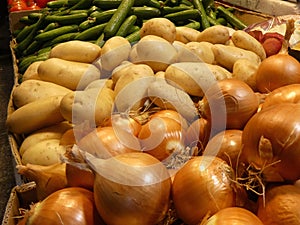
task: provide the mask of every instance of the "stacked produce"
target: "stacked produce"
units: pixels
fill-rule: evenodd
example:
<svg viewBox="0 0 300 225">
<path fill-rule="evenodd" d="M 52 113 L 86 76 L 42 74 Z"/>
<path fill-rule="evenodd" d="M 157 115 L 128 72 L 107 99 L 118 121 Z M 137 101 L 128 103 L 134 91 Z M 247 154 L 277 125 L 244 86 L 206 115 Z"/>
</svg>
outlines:
<svg viewBox="0 0 300 225">
<path fill-rule="evenodd" d="M 56 224 L 125 224 L 257 224 L 300 224 L 298 207 L 300 188 L 296 181 L 300 179 L 298 127 L 298 95 L 300 84 L 300 64 L 284 50 L 285 36 L 275 35 L 266 35 L 264 41 L 256 36 L 257 32 L 246 32 L 236 25 L 232 28 L 226 25 L 212 23 L 204 29 L 205 19 L 192 18 L 178 21 L 167 15 L 162 14 L 166 6 L 175 9 L 190 7 L 197 8 L 196 1 L 186 7 L 170 0 L 169 5 L 159 8 L 160 14 L 151 18 L 143 18 L 137 29 L 138 39 L 131 39 L 126 35 L 117 35 L 125 22 L 118 21 L 119 29 L 108 21 L 94 26 L 103 26 L 94 38 L 65 40 L 49 46 L 40 43 L 35 52 L 28 57 L 39 57 L 38 53 L 46 49 L 45 58 L 31 58 L 23 69 L 20 83 L 15 86 L 12 93 L 13 110 L 9 113 L 6 124 L 9 132 L 21 137 L 19 152 L 22 165 L 17 166 L 18 172 L 25 177 L 36 182 L 38 204 L 37 202 L 18 224 L 46 224 L 51 221 Z M 50 8 L 39 15 L 28 38 L 47 15 L 53 16 Z M 117 3 L 118 7 L 114 6 L 115 12 L 121 9 L 130 11 L 139 6 L 125 7 L 122 2 Z M 16 52 L 22 55 L 29 48 L 22 47 L 22 41 L 16 44 Z M 263 45 L 269 36 L 276 44 L 276 49 L 271 45 Z M 126 17 L 128 21 L 139 20 L 137 14 Z M 221 16 L 223 8 L 210 6 Z M 203 1 L 209 19 L 209 12 L 208 1 Z M 65 206 L 79 204 L 77 209 Z M 77 30 L 76 35 L 87 35 Z M 232 21 L 238 21 L 230 14 Z M 44 208 L 50 209 L 44 214 Z M 83 10 L 76 7 L 72 10 Z M 190 27 L 191 23 L 198 28 Z"/>
<path fill-rule="evenodd" d="M 47 59 L 50 49 L 57 44 L 63 42 L 70 40 L 79 40 L 88 41 L 96 44 L 102 46 L 107 39 L 115 35 L 122 36 L 129 40 L 131 43 L 140 40 L 139 31 L 144 21 L 154 17 L 163 17 L 167 18 L 179 26 L 191 27 L 200 31 L 212 25 L 221 24 L 239 29 L 243 29 L 246 25 L 235 17 L 230 9 L 221 5 L 216 6 L 213 1 L 196 1 L 192 2 L 184 0 L 182 1 L 167 1 L 163 2 L 155 0 L 132 1 L 106 0 L 80 0 L 56 0 L 48 3 L 46 8 L 23 17 L 19 21 L 24 23 L 24 27 L 14 33 L 16 43 L 14 49 L 18 62 L 19 73 L 23 74 L 28 66 L 33 62 Z"/>
</svg>

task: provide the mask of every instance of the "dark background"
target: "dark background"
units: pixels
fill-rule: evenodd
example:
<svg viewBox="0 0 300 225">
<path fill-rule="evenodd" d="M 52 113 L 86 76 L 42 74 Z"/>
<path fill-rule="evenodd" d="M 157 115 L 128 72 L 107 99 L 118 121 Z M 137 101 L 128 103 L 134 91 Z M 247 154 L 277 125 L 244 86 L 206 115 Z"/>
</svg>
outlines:
<svg viewBox="0 0 300 225">
<path fill-rule="evenodd" d="M 8 19 L 7 0 L 0 0 L 0 221 L 2 221 L 6 206 L 8 200 L 12 189 L 16 185 L 15 178 L 15 172 L 14 163 L 9 145 L 5 122 L 7 114 L 7 107 L 11 90 L 13 85 L 13 74 L 12 59 L 11 52 L 9 47 L 10 39 L 10 35 L 8 23 Z"/>
</svg>

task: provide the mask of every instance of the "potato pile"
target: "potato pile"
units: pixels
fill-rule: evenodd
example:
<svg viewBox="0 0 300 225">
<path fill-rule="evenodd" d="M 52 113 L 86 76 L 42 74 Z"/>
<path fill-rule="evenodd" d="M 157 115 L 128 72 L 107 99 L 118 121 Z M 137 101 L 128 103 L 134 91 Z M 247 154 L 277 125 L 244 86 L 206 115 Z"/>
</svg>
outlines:
<svg viewBox="0 0 300 225">
<path fill-rule="evenodd" d="M 6 124 L 9 131 L 13 133 L 25 137 L 19 149 L 23 164 L 49 165 L 59 162 L 67 147 L 61 144 L 61 139 L 69 130 L 79 126 L 82 130 L 81 138 L 94 128 L 103 126 L 112 114 L 132 113 L 129 115 L 141 115 L 149 108 L 170 109 L 178 111 L 186 120 L 189 125 L 200 117 L 196 102 L 203 97 L 206 90 L 217 80 L 236 78 L 246 83 L 255 91 L 255 73 L 260 63 L 266 56 L 262 45 L 252 36 L 241 30 L 236 30 L 220 25 L 213 26 L 201 32 L 187 27 L 176 27 L 172 22 L 165 18 L 153 18 L 144 23 L 141 29 L 141 40 L 132 46 L 125 38 L 118 36 L 111 37 L 102 48 L 92 43 L 76 40 L 59 44 L 51 50 L 49 59 L 31 64 L 24 74 L 22 83 L 16 84 L 11 95 L 14 111 L 8 115 Z"/>
</svg>

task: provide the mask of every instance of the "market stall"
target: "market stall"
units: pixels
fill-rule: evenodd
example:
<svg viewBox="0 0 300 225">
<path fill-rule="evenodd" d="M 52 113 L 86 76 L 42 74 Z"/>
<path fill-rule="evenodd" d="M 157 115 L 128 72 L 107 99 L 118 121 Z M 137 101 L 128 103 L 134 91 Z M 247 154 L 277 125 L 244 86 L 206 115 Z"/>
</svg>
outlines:
<svg viewBox="0 0 300 225">
<path fill-rule="evenodd" d="M 15 176 L 20 179 L 12 190 L 6 209 L 2 225 L 62 223 L 67 224 L 140 224 L 158 225 L 195 224 L 228 224 L 236 220 L 241 224 L 285 224 L 298 225 L 300 194 L 299 181 L 300 177 L 298 128 L 300 121 L 298 99 L 300 80 L 300 64 L 298 60 L 299 26 L 298 3 L 290 1 L 253 1 L 245 3 L 241 1 L 157 0 L 56 0 L 24 3 L 28 6 L 16 5 L 16 1 L 9 3 L 10 47 L 13 62 L 14 84 L 10 96 L 5 124 L 15 165 Z M 284 213 L 269 213 L 283 210 Z"/>
</svg>

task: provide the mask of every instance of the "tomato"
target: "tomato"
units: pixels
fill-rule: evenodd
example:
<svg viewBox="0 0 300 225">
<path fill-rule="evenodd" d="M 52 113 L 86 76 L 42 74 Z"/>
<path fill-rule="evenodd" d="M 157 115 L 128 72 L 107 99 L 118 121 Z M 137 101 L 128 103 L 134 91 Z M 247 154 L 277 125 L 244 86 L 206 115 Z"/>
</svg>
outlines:
<svg viewBox="0 0 300 225">
<path fill-rule="evenodd" d="M 35 1 L 38 7 L 39 6 L 41 8 L 43 8 L 47 6 L 47 2 L 51 1 L 49 0 L 37 0 Z"/>
<path fill-rule="evenodd" d="M 27 5 L 24 1 L 20 0 L 13 0 L 11 3 L 11 5 L 9 9 L 9 12 L 18 11 L 26 10 L 28 9 Z"/>
</svg>

